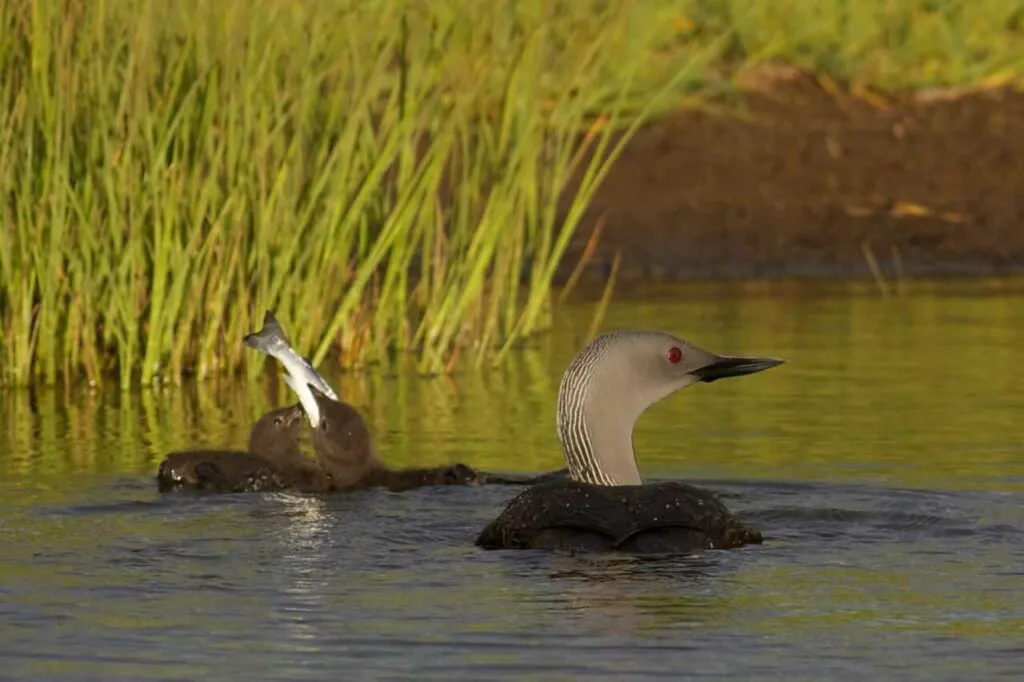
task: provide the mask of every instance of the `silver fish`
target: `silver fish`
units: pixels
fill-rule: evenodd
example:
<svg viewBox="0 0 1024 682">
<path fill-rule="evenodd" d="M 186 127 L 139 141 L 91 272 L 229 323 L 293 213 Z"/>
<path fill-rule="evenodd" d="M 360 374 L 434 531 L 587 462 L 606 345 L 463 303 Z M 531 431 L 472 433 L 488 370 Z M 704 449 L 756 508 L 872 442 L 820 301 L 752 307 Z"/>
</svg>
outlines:
<svg viewBox="0 0 1024 682">
<path fill-rule="evenodd" d="M 251 348 L 269 355 L 279 361 L 284 367 L 287 373 L 284 377 L 285 382 L 297 395 L 314 428 L 320 424 L 320 411 L 310 385 L 334 400 L 338 400 L 337 394 L 313 367 L 309 359 L 296 352 L 272 312 L 268 311 L 264 315 L 263 326 L 259 331 L 244 336 L 244 343 Z"/>
</svg>

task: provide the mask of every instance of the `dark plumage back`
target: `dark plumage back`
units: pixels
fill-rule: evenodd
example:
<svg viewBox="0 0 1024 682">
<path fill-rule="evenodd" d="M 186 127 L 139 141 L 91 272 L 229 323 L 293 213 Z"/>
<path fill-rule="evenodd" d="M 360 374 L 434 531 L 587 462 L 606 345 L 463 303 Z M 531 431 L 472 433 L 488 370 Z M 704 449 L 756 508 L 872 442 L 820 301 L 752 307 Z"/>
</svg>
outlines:
<svg viewBox="0 0 1024 682">
<path fill-rule="evenodd" d="M 545 549 L 591 551 L 626 551 L 636 553 L 673 553 L 709 549 L 724 549 L 763 542 L 760 532 L 738 522 L 716 496 L 707 491 L 680 482 L 667 482 L 634 486 L 605 486 L 573 481 L 552 480 L 528 488 L 511 501 L 500 516 L 486 526 L 475 541 L 477 545 L 487 549 Z"/>
</svg>

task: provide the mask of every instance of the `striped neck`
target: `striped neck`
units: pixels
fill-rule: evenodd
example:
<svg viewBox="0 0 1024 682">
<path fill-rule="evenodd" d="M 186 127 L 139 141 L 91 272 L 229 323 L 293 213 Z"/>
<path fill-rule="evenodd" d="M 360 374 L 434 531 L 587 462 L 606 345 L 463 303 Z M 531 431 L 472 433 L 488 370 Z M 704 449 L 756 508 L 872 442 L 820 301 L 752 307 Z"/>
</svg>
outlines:
<svg viewBox="0 0 1024 682">
<path fill-rule="evenodd" d="M 622 394 L 626 388 L 615 378 L 620 372 L 612 362 L 601 362 L 609 350 L 608 344 L 598 342 L 590 345 L 575 358 L 565 372 L 560 383 L 557 408 L 557 430 L 572 480 L 606 486 L 639 485 L 641 481 L 632 444 L 632 432 L 637 418 L 643 410 L 631 396 Z"/>
</svg>

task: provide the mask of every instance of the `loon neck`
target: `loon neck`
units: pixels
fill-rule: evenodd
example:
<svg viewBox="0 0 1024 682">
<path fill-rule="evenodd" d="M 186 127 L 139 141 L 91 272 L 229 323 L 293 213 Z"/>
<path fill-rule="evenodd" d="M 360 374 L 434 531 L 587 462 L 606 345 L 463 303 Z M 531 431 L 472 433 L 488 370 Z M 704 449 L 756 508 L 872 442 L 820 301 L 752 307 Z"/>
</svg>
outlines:
<svg viewBox="0 0 1024 682">
<path fill-rule="evenodd" d="M 644 407 L 620 394 L 611 394 L 598 372 L 599 353 L 592 353 L 579 356 L 564 374 L 560 385 L 557 410 L 557 424 L 559 437 L 568 467 L 571 480 L 607 486 L 638 485 L 642 483 L 632 444 L 633 427 Z"/>
</svg>

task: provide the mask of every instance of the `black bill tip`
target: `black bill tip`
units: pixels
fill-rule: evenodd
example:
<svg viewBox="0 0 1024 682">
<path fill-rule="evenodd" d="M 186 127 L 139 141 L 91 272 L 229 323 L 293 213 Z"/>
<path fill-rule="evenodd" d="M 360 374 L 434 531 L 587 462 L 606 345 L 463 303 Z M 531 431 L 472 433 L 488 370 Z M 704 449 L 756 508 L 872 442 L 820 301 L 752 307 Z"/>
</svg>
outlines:
<svg viewBox="0 0 1024 682">
<path fill-rule="evenodd" d="M 748 375 L 766 370 L 784 363 L 785 361 L 777 358 L 755 357 L 734 357 L 726 356 L 718 358 L 711 363 L 692 372 L 702 382 L 709 383 L 721 379 Z"/>
</svg>

